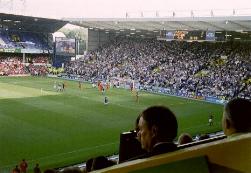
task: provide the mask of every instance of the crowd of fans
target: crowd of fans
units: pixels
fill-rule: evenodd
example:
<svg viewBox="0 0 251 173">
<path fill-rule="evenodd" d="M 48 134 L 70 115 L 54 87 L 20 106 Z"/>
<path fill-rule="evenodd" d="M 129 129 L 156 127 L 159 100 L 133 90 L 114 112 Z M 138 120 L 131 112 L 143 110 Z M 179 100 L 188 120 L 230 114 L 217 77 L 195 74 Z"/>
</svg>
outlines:
<svg viewBox="0 0 251 173">
<path fill-rule="evenodd" d="M 48 61 L 48 57 L 44 56 L 40 56 L 31 58 L 25 62 L 23 62 L 23 58 L 22 58 L 18 56 L 10 56 L 8 57 L 4 56 L 0 56 L 0 76 L 7 75 L 7 76 L 12 75 L 30 75 L 28 74 L 35 75 L 44 75 L 48 73 L 48 69 L 46 65 L 47 65 Z"/>
<path fill-rule="evenodd" d="M 34 63 L 47 64 L 49 63 L 49 58 L 46 56 L 38 56 L 34 58 L 30 58 L 30 62 Z"/>
<path fill-rule="evenodd" d="M 33 49 L 48 50 L 53 48 L 48 45 L 48 42 L 46 38 L 46 35 L 44 35 L 40 33 L 24 32 L 20 32 L 8 30 L 5 30 L 0 28 L 0 48 L 7 49 Z"/>
<path fill-rule="evenodd" d="M 18 75 L 27 74 L 27 71 L 24 64 L 23 64 L 21 59 L 17 57 L 14 57 L 10 58 L 0 58 L 0 75 Z"/>
<path fill-rule="evenodd" d="M 208 96 L 217 97 L 221 99 L 229 99 L 235 96 L 245 97 L 249 97 L 250 89 L 250 72 L 251 66 L 250 62 L 251 54 L 251 46 L 246 43 L 229 42 L 213 43 L 203 42 L 205 43 L 194 42 L 190 43 L 173 41 L 173 42 L 160 41 L 151 39 L 118 39 L 94 51 L 90 52 L 81 60 L 69 62 L 65 68 L 67 73 L 79 75 L 85 80 L 108 80 L 113 77 L 127 77 L 140 82 L 141 86 L 146 86 L 167 88 L 172 93 L 184 96 Z"/>
</svg>

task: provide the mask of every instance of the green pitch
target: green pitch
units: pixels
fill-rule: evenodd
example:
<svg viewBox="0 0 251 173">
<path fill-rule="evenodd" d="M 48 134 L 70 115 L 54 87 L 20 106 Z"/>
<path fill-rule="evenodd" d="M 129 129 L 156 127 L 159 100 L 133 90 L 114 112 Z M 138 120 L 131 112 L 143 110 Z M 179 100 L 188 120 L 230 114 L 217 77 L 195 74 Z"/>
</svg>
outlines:
<svg viewBox="0 0 251 173">
<path fill-rule="evenodd" d="M 92 88 L 90 84 L 85 83 L 80 91 L 77 81 L 66 81 L 66 90 L 63 92 L 56 92 L 53 87 L 54 81 L 61 82 L 65 81 L 57 79 L 34 77 L 0 77 L 0 173 L 7 173 L 24 158 L 28 161 L 30 172 L 38 162 L 42 169 L 59 167 L 69 165 L 86 161 L 88 158 L 100 155 L 111 155 L 118 152 L 120 133 L 134 128 L 134 122 L 139 113 L 144 109 L 151 105 L 165 105 L 171 108 L 177 116 L 179 124 L 179 133 L 186 132 L 193 134 L 212 132 L 221 130 L 221 118 L 223 106 L 204 102 L 168 96 L 140 92 L 139 97 L 139 103 L 135 102 L 135 98 L 130 91 L 123 89 L 111 89 L 105 93 L 109 99 L 109 105 L 103 105 L 104 97 L 96 88 Z M 208 127 L 208 116 L 211 114 L 215 115 L 215 121 L 213 126 Z"/>
</svg>

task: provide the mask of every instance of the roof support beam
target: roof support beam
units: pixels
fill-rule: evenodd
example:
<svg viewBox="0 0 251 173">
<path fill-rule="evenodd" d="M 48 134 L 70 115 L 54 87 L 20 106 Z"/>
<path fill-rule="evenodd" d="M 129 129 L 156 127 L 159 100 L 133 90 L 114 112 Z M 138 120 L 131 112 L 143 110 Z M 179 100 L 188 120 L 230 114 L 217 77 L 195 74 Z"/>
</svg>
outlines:
<svg viewBox="0 0 251 173">
<path fill-rule="evenodd" d="M 249 30 L 251 29 L 238 23 L 230 20 L 231 21 L 227 21 L 238 26 L 242 28 L 244 29 L 242 30 Z"/>
<path fill-rule="evenodd" d="M 222 27 L 220 27 L 211 23 L 204 21 L 198 21 L 200 22 L 213 27 L 216 28 L 217 28 L 217 30 L 221 31 L 225 31 L 226 29 Z"/>
<path fill-rule="evenodd" d="M 191 29 L 195 30 L 199 29 L 194 27 L 193 27 L 180 21 L 174 21 L 172 22 L 177 23 L 184 26 L 188 27 L 189 31 Z"/>
</svg>

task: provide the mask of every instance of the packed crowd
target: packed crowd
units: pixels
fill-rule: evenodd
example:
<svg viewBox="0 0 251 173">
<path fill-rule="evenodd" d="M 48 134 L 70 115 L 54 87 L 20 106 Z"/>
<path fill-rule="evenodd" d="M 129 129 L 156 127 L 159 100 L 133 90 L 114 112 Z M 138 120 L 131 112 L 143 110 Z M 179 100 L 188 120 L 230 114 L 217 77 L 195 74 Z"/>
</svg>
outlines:
<svg viewBox="0 0 251 173">
<path fill-rule="evenodd" d="M 36 75 L 44 75 L 48 73 L 48 69 L 46 65 L 48 62 L 48 57 L 42 56 L 35 57 L 31 58 L 25 62 L 23 62 L 23 58 L 22 58 L 18 56 L 7 56 L 9 57 L 4 56 L 0 57 L 0 75 L 8 75 L 6 76 L 13 75 L 29 75 L 27 74 Z"/>
<path fill-rule="evenodd" d="M 210 96 L 222 99 L 229 99 L 236 96 L 245 97 L 249 97 L 250 90 L 251 66 L 250 62 L 251 54 L 251 46 L 245 43 L 234 42 L 214 43 L 203 42 L 205 43 L 194 42 L 190 43 L 186 42 L 170 42 L 146 39 L 142 40 L 134 39 L 118 39 L 94 51 L 90 52 L 81 60 L 69 62 L 65 68 L 67 73 L 79 75 L 85 80 L 108 80 L 113 77 L 127 77 L 139 81 L 142 87 L 146 86 L 167 88 L 172 93 L 184 96 Z"/>
<path fill-rule="evenodd" d="M 45 35 L 36 33 L 28 32 L 18 32 L 9 30 L 5 30 L 0 28 L 0 48 L 5 49 L 40 49 L 45 50 L 52 49 L 48 44 L 46 40 L 47 40 Z"/>
<path fill-rule="evenodd" d="M 11 58 L 0 58 L 0 75 L 20 75 L 27 74 L 27 69 L 26 69 L 24 64 L 23 64 L 21 59 L 17 57 L 13 57 Z"/>
<path fill-rule="evenodd" d="M 29 60 L 33 63 L 47 64 L 49 63 L 49 60 L 47 56 L 38 56 L 34 58 L 32 58 Z"/>
</svg>

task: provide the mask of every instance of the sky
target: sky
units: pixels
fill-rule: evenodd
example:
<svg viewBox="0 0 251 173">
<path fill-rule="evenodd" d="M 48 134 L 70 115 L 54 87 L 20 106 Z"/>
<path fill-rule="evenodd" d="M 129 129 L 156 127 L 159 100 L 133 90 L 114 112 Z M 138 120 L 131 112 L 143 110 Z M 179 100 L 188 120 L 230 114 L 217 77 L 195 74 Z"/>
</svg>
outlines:
<svg viewBox="0 0 251 173">
<path fill-rule="evenodd" d="M 181 10 L 179 11 L 188 10 L 201 10 L 199 11 L 214 9 L 245 9 L 249 8 L 251 11 L 251 0 L 26 0 L 26 5 L 25 14 L 34 16 L 55 18 L 70 17 L 97 18 L 114 18 L 125 17 L 126 11 L 131 16 L 137 16 L 142 11 L 149 15 L 154 14 L 154 11 L 173 11 Z M 23 0 L 15 0 L 20 2 Z"/>
</svg>

